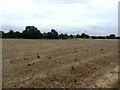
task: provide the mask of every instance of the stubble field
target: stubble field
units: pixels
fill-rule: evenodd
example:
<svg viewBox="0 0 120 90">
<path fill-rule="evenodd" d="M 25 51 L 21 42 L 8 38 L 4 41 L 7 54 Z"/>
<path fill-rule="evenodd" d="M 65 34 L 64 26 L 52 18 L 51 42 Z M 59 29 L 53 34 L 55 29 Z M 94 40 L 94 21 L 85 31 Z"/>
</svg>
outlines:
<svg viewBox="0 0 120 90">
<path fill-rule="evenodd" d="M 118 41 L 116 40 L 82 40 L 78 39 L 58 40 L 37 40 L 15 39 L 3 39 L 2 42 L 2 84 L 3 88 L 102 88 L 116 88 L 118 83 Z"/>
</svg>

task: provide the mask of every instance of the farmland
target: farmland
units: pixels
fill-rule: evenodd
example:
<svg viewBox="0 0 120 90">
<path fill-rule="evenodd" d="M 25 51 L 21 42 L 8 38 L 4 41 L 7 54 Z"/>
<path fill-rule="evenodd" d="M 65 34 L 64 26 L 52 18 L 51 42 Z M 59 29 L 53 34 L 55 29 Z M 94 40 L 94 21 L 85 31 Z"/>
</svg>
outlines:
<svg viewBox="0 0 120 90">
<path fill-rule="evenodd" d="M 2 79 L 3 83 L 2 84 L 3 88 L 16 88 L 14 87 L 21 88 L 102 88 L 113 88 L 117 87 L 118 77 L 118 41 L 116 40 L 106 40 L 78 39 L 56 40 L 47 40 L 43 39 L 39 40 L 39 39 L 34 40 L 30 39 L 3 39 L 2 42 L 2 76 L 3 74 Z"/>
</svg>

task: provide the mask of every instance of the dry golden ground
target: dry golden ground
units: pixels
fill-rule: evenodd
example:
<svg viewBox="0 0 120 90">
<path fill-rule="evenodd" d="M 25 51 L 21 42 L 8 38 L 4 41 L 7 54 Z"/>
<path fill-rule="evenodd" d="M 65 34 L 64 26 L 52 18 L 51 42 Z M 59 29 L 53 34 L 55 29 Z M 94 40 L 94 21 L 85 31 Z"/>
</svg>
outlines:
<svg viewBox="0 0 120 90">
<path fill-rule="evenodd" d="M 3 78 L 2 76 L 3 82 L 3 88 L 11 88 L 15 87 L 20 88 L 20 87 L 27 88 L 62 88 L 60 87 L 67 88 L 97 88 L 113 88 L 117 87 L 118 77 L 118 41 L 116 40 L 85 40 L 76 39 L 60 40 L 38 40 L 8 39 L 3 39 L 2 42 L 2 46 L 3 72 Z"/>
</svg>

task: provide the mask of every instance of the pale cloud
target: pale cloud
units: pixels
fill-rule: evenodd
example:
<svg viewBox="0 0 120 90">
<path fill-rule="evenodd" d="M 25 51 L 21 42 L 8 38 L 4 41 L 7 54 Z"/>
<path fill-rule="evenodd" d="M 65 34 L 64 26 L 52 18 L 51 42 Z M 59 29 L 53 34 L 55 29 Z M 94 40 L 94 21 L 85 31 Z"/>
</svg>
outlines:
<svg viewBox="0 0 120 90">
<path fill-rule="evenodd" d="M 117 34 L 118 32 L 117 28 L 118 18 L 118 0 L 73 0 L 1 0 L 0 5 L 0 28 L 3 30 L 7 31 L 11 29 L 23 31 L 26 25 L 33 25 L 37 27 L 43 32 L 45 31 L 49 31 L 52 27 L 53 28 L 57 29 L 57 31 L 62 32 L 71 33 L 79 31 L 82 33 L 85 29 L 88 33 L 88 34 L 95 35 L 105 35 L 110 33 L 114 33 Z"/>
</svg>

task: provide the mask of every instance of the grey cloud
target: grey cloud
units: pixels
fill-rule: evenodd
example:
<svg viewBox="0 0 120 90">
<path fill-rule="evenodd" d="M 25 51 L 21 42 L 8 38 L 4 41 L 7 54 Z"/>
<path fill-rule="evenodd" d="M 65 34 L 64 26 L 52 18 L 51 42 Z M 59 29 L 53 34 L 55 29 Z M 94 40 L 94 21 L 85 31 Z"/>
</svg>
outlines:
<svg viewBox="0 0 120 90">
<path fill-rule="evenodd" d="M 18 31 L 22 32 L 24 29 L 24 27 L 22 26 L 18 26 L 7 24 L 5 24 L 1 26 L 1 30 L 5 32 L 8 32 L 10 30 Z"/>
<path fill-rule="evenodd" d="M 103 27 L 99 26 L 88 26 L 89 29 L 86 31 L 91 35 L 101 35 L 105 36 L 110 34 L 113 33 L 117 35 L 118 35 L 118 28 L 114 26 L 101 26 Z M 109 28 L 108 29 L 108 27 L 109 27 Z"/>
<path fill-rule="evenodd" d="M 93 35 L 105 35 L 109 33 L 114 33 L 114 31 L 117 35 L 117 8 L 115 7 L 105 10 L 103 9 L 105 8 L 99 9 L 97 8 L 90 3 L 90 4 L 88 3 L 92 0 L 29 0 L 31 1 L 30 6 L 35 9 L 29 10 L 29 6 L 28 8 L 24 6 L 24 8 L 20 9 L 20 8 L 12 10 L 13 9 L 8 10 L 3 8 L 2 12 L 1 10 L 0 18 L 2 27 L 1 29 L 7 31 L 11 29 L 16 30 L 22 31 L 26 25 L 34 25 L 43 32 L 49 31 L 52 28 L 54 28 L 60 32 L 68 33 L 70 34 L 74 32 L 75 33 L 77 33 L 78 30 L 81 33 L 85 31 L 83 30 L 87 30 L 88 34 Z M 43 24 L 44 20 L 48 21 L 53 19 L 57 21 L 58 22 L 58 26 L 55 22 L 55 25 L 48 25 Z M 74 9 L 68 7 L 72 7 L 72 5 L 78 5 L 78 8 L 80 5 L 84 6 L 82 11 L 75 7 Z M 64 19 L 68 20 L 64 23 L 59 22 L 59 20 L 64 20 Z M 90 26 L 87 22 L 87 20 L 91 20 Z M 72 25 L 71 22 L 76 22 L 74 23 L 78 25 Z M 67 4 L 69 5 L 66 8 L 64 5 Z M 38 24 L 33 23 L 36 22 L 33 20 L 36 20 Z M 93 22 L 94 18 L 96 21 L 96 23 Z M 70 23 L 69 25 L 67 24 L 66 23 L 66 22 Z M 64 7 L 63 8 L 61 4 L 63 4 L 63 5 Z M 84 23 L 82 25 L 82 22 L 86 22 Z M 52 6 L 52 8 L 50 8 L 51 6 Z M 98 21 L 101 20 L 101 22 Z M 49 23 L 51 24 L 53 22 Z M 54 6 L 55 4 L 55 8 Z M 25 7 L 25 11 L 24 9 Z M 92 22 L 92 26 L 91 24 Z M 64 10 L 65 9 L 67 10 Z M 81 14 L 82 13 L 84 14 Z M 1 19 L 2 18 L 4 19 Z M 53 4 L 53 6 L 52 5 Z"/>
<path fill-rule="evenodd" d="M 87 0 L 36 0 L 33 2 L 41 4 L 41 3 L 45 3 L 43 4 L 47 3 L 52 4 L 50 3 L 55 4 L 64 4 L 69 3 L 67 4 L 74 3 L 87 3 L 89 1 Z"/>
</svg>

